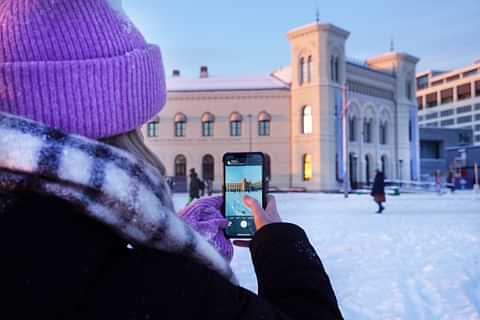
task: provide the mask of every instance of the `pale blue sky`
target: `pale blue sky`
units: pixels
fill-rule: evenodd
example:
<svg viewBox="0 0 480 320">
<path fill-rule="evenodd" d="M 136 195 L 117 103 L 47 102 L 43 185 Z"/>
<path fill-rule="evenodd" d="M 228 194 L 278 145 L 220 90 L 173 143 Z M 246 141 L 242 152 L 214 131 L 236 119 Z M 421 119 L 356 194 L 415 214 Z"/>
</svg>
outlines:
<svg viewBox="0 0 480 320">
<path fill-rule="evenodd" d="M 301 0 L 205 0 L 201 1 L 185 0 L 123 0 L 125 11 L 144 34 L 149 42 L 159 44 L 162 48 L 167 75 L 174 68 L 181 69 L 182 75 L 197 76 L 200 65 L 208 65 L 211 73 L 221 75 L 236 74 L 268 74 L 273 70 L 289 64 L 290 50 L 286 35 L 288 30 L 314 21 L 316 6 L 320 8 L 320 19 L 337 25 L 351 32 L 347 45 L 347 56 L 361 59 L 389 50 L 392 35 L 397 50 L 407 52 L 421 58 L 418 69 L 450 69 L 464 66 L 480 58 L 480 0 L 337 0 L 333 1 Z"/>
<path fill-rule="evenodd" d="M 252 165 L 250 166 L 226 166 L 226 183 L 239 183 L 245 178 L 250 182 L 257 182 L 262 181 L 262 166 Z"/>
</svg>

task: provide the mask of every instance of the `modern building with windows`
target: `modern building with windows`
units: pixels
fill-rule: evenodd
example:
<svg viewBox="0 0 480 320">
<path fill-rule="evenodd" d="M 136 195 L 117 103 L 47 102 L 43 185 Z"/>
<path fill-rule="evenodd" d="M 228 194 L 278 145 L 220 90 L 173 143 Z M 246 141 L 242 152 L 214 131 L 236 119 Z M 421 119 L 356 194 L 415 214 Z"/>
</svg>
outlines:
<svg viewBox="0 0 480 320">
<path fill-rule="evenodd" d="M 437 71 L 429 70 L 416 74 L 417 84 L 418 116 L 418 122 L 421 127 L 444 128 L 455 128 L 470 129 L 474 131 L 474 143 L 480 146 L 480 60 L 473 64 L 462 68 L 450 71 Z"/>
<path fill-rule="evenodd" d="M 461 169 L 452 165 L 452 163 L 447 161 L 447 150 L 453 148 L 464 148 L 472 145 L 473 137 L 473 133 L 471 129 L 437 128 L 419 128 L 419 134 L 420 146 L 421 180 L 434 180 L 434 173 L 439 171 L 441 175 L 446 176 L 449 171 L 454 171 L 458 174 Z"/>
<path fill-rule="evenodd" d="M 160 114 L 145 125 L 144 132 L 147 145 L 157 154 L 165 165 L 169 176 L 174 176 L 177 181 L 185 181 L 189 168 L 195 168 L 201 178 L 214 180 L 214 189 L 220 190 L 223 180 L 222 157 L 225 152 L 261 151 L 266 154 L 267 172 L 271 188 L 288 189 L 292 188 L 313 191 L 333 191 L 341 188 L 343 177 L 342 163 L 346 156 L 349 171 L 352 188 L 373 181 L 375 168 L 383 169 L 388 179 L 417 180 L 419 173 L 419 153 L 416 117 L 415 78 L 417 58 L 405 53 L 389 52 L 359 62 L 346 57 L 346 45 L 349 32 L 331 24 L 316 22 L 290 31 L 287 36 L 291 46 L 291 61 L 289 66 L 263 76 L 211 76 L 207 67 L 202 67 L 198 77 L 185 77 L 176 69 L 167 81 L 168 103 Z M 348 118 L 348 154 L 343 154 L 342 141 L 342 117 L 345 113 Z M 348 102 L 348 113 L 343 112 L 345 96 Z"/>
</svg>

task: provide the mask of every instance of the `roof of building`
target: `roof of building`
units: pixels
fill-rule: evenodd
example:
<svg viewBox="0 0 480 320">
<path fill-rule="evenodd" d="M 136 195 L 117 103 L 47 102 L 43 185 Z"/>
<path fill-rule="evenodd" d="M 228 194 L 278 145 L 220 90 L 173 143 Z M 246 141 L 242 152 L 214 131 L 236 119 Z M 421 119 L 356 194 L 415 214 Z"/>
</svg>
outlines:
<svg viewBox="0 0 480 320">
<path fill-rule="evenodd" d="M 476 60 L 471 64 L 466 66 L 451 70 L 436 70 L 430 69 L 417 72 L 416 77 L 418 78 L 427 75 L 429 76 L 432 82 L 445 78 L 447 78 L 459 74 L 470 71 L 475 69 L 480 70 L 480 60 Z"/>
<path fill-rule="evenodd" d="M 289 85 L 278 78 L 270 75 L 260 76 L 209 76 L 204 78 L 172 77 L 167 79 L 167 90 L 170 92 L 187 92 L 210 91 L 235 91 L 276 90 L 289 89 Z"/>
</svg>

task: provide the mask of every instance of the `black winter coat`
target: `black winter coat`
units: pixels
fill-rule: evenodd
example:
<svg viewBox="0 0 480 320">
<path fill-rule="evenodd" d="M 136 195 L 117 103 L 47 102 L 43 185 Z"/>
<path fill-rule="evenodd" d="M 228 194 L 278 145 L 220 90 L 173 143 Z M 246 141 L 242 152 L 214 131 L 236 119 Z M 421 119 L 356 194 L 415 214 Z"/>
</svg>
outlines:
<svg viewBox="0 0 480 320">
<path fill-rule="evenodd" d="M 384 175 L 382 172 L 378 172 L 375 177 L 371 192 L 372 195 L 380 195 L 385 194 L 385 188 Z"/>
<path fill-rule="evenodd" d="M 342 319 L 328 276 L 302 229 L 294 225 L 284 223 L 265 226 L 255 236 L 251 244 L 251 252 L 259 284 L 259 296 L 233 285 L 214 272 L 184 257 L 139 246 L 132 250 L 127 248 L 127 243 L 105 226 L 87 217 L 70 204 L 55 198 L 30 195 L 22 195 L 17 202 L 7 204 L 0 194 L 0 241 L 2 245 L 0 269 L 1 318 L 8 319 L 180 319 L 303 319 Z"/>
<path fill-rule="evenodd" d="M 200 197 L 199 192 L 200 194 L 200 180 L 197 175 L 198 174 L 191 174 L 190 177 L 189 194 L 191 199 L 199 198 Z"/>
</svg>

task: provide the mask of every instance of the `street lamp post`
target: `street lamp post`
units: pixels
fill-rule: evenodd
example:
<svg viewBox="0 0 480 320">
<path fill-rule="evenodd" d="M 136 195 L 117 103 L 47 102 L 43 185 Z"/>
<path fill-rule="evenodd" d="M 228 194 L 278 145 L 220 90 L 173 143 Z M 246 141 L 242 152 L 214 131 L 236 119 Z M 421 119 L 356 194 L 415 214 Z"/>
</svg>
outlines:
<svg viewBox="0 0 480 320">
<path fill-rule="evenodd" d="M 252 114 L 248 114 L 249 124 L 249 152 L 252 152 Z"/>
<path fill-rule="evenodd" d="M 343 164 L 342 162 L 344 185 L 343 184 L 344 192 L 344 197 L 348 198 L 350 186 L 349 184 L 350 180 L 349 164 L 349 149 L 348 142 L 349 144 L 348 129 L 348 123 L 349 125 L 348 116 L 349 107 L 348 94 L 348 88 L 346 84 L 344 84 L 342 90 L 343 97 L 342 116 L 342 127 L 343 133 L 342 131 Z"/>
</svg>

